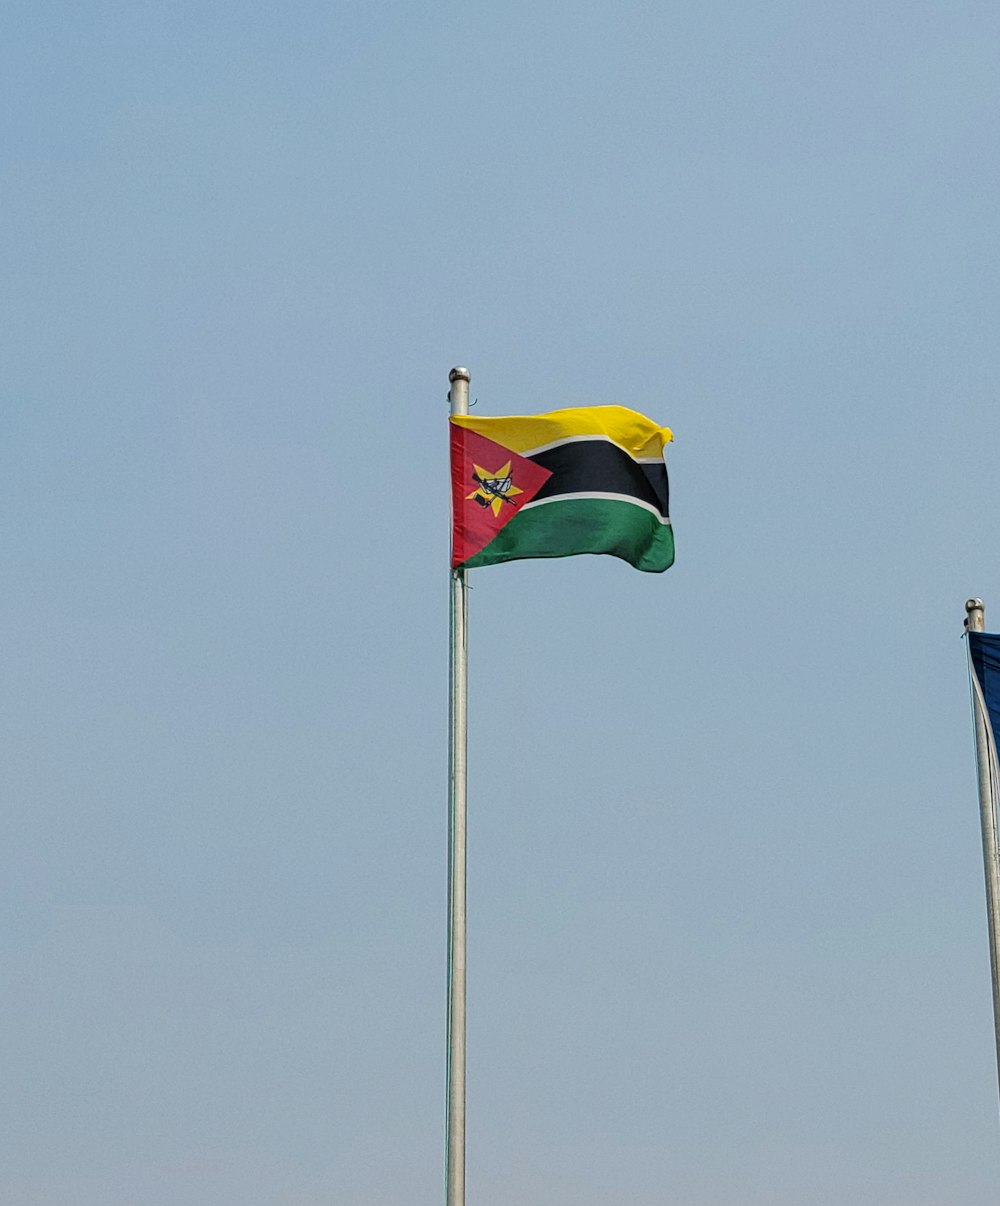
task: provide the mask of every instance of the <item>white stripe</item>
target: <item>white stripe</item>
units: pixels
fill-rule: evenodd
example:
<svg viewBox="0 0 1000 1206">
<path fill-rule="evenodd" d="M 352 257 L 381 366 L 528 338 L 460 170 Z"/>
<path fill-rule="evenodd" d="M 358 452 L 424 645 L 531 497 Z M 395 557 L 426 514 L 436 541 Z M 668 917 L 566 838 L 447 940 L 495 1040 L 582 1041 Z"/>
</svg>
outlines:
<svg viewBox="0 0 1000 1206">
<path fill-rule="evenodd" d="M 519 453 L 521 457 L 529 458 L 539 454 L 564 445 L 576 442 L 600 440 L 614 445 L 638 464 L 654 464 L 663 463 L 664 459 L 662 455 L 653 457 L 637 457 L 631 454 L 616 441 L 605 434 L 595 434 L 569 436 Z"/>
<path fill-rule="evenodd" d="M 665 517 L 654 505 L 629 495 L 623 495 L 607 492 L 582 491 L 560 495 L 550 496 L 540 500 L 531 501 L 522 505 L 518 510 L 522 511 L 556 502 L 577 499 L 599 499 L 625 502 L 646 510 L 657 518 L 662 525 L 670 526 L 671 522 L 669 517 Z"/>
</svg>

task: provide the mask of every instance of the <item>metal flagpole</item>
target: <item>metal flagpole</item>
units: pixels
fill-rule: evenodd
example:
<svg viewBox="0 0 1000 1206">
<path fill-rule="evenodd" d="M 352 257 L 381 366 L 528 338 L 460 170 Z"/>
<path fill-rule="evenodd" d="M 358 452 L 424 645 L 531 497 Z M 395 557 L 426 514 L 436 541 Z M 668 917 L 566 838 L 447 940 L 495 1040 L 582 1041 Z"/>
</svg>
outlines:
<svg viewBox="0 0 1000 1206">
<path fill-rule="evenodd" d="M 1000 959 L 997 954 L 1000 937 L 1000 850 L 998 846 L 997 803 L 996 793 L 1000 784 L 995 743 L 992 739 L 985 698 L 970 659 L 970 673 L 972 686 L 979 796 L 985 876 L 995 1033 L 998 1071 L 998 1086 L 1000 1086 Z M 983 600 L 977 598 L 966 601 L 966 631 L 984 632 L 984 607 Z"/>
<path fill-rule="evenodd" d="M 464 569 L 450 571 L 450 695 L 449 718 L 449 847 L 448 870 L 448 961 L 446 1173 L 446 1206 L 465 1206 L 466 1025 L 466 865 L 467 777 L 467 588 Z M 449 374 L 451 415 L 467 414 L 470 374 L 466 368 L 456 366 Z"/>
</svg>

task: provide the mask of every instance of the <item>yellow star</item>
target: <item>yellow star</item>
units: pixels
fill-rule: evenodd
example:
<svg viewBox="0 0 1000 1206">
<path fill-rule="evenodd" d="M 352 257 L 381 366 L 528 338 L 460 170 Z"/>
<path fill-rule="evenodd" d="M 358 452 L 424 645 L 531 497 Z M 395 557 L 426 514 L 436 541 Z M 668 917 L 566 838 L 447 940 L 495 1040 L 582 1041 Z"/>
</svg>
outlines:
<svg viewBox="0 0 1000 1206">
<path fill-rule="evenodd" d="M 512 501 L 514 496 L 521 494 L 523 490 L 512 484 L 511 474 L 511 460 L 495 472 L 490 472 L 474 464 L 474 478 L 477 482 L 477 489 L 468 495 L 467 499 L 474 499 L 482 506 L 491 508 L 495 516 L 499 516 L 504 501 Z"/>
</svg>

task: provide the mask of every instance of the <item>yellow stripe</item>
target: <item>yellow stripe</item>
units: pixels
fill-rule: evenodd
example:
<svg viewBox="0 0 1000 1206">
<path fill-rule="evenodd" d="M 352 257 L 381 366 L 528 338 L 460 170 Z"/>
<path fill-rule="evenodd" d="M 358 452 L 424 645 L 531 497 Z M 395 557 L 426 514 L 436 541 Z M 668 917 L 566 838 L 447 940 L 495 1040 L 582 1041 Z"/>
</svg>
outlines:
<svg viewBox="0 0 1000 1206">
<path fill-rule="evenodd" d="M 672 432 L 633 410 L 618 406 L 598 406 L 583 408 L 569 408 L 531 416 L 484 417 L 476 416 L 451 416 L 451 422 L 477 433 L 515 452 L 524 453 L 571 437 L 603 435 L 635 457 L 655 457 L 661 455 L 663 446 L 673 439 Z"/>
</svg>

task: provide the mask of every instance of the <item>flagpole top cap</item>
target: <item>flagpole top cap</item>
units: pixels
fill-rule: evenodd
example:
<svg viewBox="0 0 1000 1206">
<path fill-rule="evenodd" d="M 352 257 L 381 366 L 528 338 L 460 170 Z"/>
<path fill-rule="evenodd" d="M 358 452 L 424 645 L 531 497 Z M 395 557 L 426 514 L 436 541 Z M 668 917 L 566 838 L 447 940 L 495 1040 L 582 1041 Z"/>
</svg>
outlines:
<svg viewBox="0 0 1000 1206">
<path fill-rule="evenodd" d="M 985 627 L 985 607 L 983 601 L 978 598 L 970 598 L 965 605 L 967 614 L 964 623 L 965 632 L 983 632 Z"/>
<path fill-rule="evenodd" d="M 463 380 L 467 382 L 471 382 L 471 376 L 469 370 L 464 367 L 458 366 L 451 369 L 449 376 L 449 382 L 453 383 L 457 380 Z"/>
</svg>

